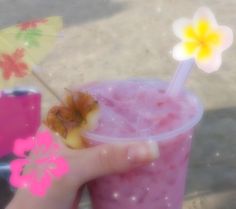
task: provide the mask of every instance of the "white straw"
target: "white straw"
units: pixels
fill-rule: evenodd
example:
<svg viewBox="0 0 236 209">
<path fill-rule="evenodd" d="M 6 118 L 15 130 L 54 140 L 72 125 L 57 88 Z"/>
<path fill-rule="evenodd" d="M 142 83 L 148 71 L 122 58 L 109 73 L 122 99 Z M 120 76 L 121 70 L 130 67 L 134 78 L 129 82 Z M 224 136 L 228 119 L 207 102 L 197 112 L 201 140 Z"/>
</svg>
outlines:
<svg viewBox="0 0 236 209">
<path fill-rule="evenodd" d="M 186 81 L 192 69 L 192 67 L 194 63 L 194 59 L 190 59 L 185 61 L 184 61 L 180 63 L 176 71 L 174 76 L 171 81 L 167 90 L 167 94 L 171 96 L 177 96 L 181 91 L 184 87 Z"/>
</svg>

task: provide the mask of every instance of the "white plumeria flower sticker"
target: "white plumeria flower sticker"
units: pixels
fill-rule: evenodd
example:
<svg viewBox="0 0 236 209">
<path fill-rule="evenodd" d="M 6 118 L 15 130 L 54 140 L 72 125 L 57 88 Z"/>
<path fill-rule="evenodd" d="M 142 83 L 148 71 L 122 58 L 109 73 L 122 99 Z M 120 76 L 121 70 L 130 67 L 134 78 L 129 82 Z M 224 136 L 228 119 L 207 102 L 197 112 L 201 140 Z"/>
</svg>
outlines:
<svg viewBox="0 0 236 209">
<path fill-rule="evenodd" d="M 230 47 L 233 41 L 233 32 L 229 27 L 225 26 L 218 25 L 214 15 L 211 10 L 205 7 L 203 7 L 198 9 L 193 18 L 193 20 L 184 18 L 174 21 L 173 28 L 175 35 L 181 39 L 181 42 L 176 45 L 173 50 L 173 57 L 177 60 L 181 61 L 193 58 L 199 68 L 208 73 L 210 73 L 218 70 L 222 62 L 221 54 L 225 50 Z"/>
</svg>

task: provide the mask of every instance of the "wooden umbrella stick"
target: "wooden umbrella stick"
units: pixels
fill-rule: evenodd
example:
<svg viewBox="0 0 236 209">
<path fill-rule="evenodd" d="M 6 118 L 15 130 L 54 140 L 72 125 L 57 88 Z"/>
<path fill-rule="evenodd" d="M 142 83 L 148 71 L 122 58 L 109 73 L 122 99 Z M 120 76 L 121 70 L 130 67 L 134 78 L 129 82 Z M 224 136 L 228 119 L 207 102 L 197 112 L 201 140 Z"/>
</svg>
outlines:
<svg viewBox="0 0 236 209">
<path fill-rule="evenodd" d="M 32 75 L 47 89 L 57 100 L 63 103 L 62 99 L 60 97 L 47 83 L 34 71 L 32 71 Z"/>
</svg>

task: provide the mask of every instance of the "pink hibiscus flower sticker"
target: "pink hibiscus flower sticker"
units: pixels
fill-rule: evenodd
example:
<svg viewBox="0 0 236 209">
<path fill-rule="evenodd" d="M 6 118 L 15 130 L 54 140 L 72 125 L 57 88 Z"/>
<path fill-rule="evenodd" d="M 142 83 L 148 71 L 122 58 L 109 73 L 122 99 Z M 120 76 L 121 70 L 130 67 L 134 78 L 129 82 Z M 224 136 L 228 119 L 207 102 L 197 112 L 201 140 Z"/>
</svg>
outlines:
<svg viewBox="0 0 236 209">
<path fill-rule="evenodd" d="M 41 19 L 37 20 L 33 20 L 18 24 L 18 27 L 22 30 L 34 29 L 38 27 L 39 24 L 42 24 L 47 23 L 48 20 L 46 19 Z"/>
<path fill-rule="evenodd" d="M 39 132 L 35 137 L 30 137 L 26 139 L 20 139 L 16 140 L 13 150 L 14 154 L 20 158 L 15 160 L 10 163 L 11 172 L 10 181 L 11 185 L 17 188 L 25 188 L 29 190 L 32 194 L 41 197 L 45 195 L 52 184 L 53 178 L 57 179 L 61 179 L 69 170 L 69 166 L 67 162 L 63 157 L 59 155 L 59 145 L 55 143 L 51 134 L 48 130 L 43 132 Z M 29 157 L 27 154 L 30 152 Z"/>
</svg>

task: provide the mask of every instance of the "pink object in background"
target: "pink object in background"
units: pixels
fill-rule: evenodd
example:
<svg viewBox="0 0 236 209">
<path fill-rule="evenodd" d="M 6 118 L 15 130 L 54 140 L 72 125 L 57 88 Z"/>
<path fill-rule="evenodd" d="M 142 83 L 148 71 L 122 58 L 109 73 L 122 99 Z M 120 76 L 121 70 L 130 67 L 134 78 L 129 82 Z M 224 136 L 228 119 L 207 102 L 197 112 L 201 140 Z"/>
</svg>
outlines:
<svg viewBox="0 0 236 209">
<path fill-rule="evenodd" d="M 35 92 L 25 90 L 27 91 L 22 91 L 7 93 L 9 94 L 2 93 L 0 97 L 0 157 L 12 153 L 13 145 L 16 138 L 23 138 L 28 137 L 34 135 L 39 127 L 40 123 L 40 118 L 41 110 L 40 112 L 41 95 Z"/>
</svg>

